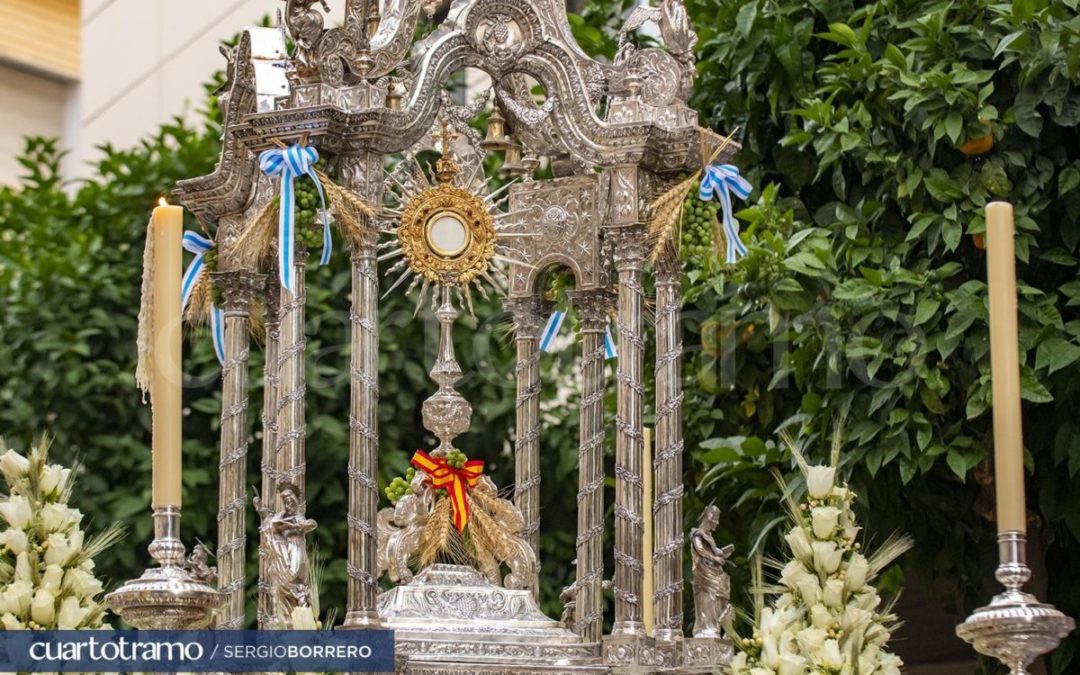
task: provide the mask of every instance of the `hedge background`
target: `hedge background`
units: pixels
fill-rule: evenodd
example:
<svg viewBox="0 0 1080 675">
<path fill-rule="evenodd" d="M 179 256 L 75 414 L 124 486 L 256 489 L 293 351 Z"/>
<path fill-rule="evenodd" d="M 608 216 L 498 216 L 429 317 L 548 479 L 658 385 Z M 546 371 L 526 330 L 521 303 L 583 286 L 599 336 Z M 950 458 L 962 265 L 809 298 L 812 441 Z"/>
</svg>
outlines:
<svg viewBox="0 0 1080 675">
<path fill-rule="evenodd" d="M 1080 282 L 1076 274 L 1080 224 L 1080 28 L 1076 0 L 875 0 L 688 0 L 699 34 L 699 80 L 694 100 L 704 122 L 720 130 L 741 129 L 738 164 L 759 189 L 741 215 L 752 255 L 733 269 L 714 259 L 689 261 L 686 277 L 687 383 L 688 524 L 713 500 L 726 513 L 719 539 L 737 543 L 736 585 L 746 587 L 751 551 L 778 549 L 773 524 L 782 511 L 769 469 L 791 470 L 790 458 L 776 445 L 776 430 L 785 426 L 802 435 L 820 459 L 843 410 L 849 419 L 844 455 L 868 531 L 879 540 L 893 529 L 912 533 L 918 545 L 886 580 L 895 589 L 906 575 L 945 582 L 951 593 L 935 599 L 961 617 L 993 589 L 986 576 L 995 563 L 987 323 L 982 207 L 993 198 L 1017 204 L 1022 356 L 1032 532 L 1039 592 L 1073 616 L 1080 614 L 1080 583 L 1072 572 L 1080 552 L 1080 376 Z M 149 530 L 148 409 L 140 405 L 132 377 L 140 250 L 149 206 L 178 179 L 208 172 L 217 158 L 217 119 L 213 113 L 196 126 L 177 121 L 133 149 L 109 148 L 93 179 L 68 192 L 59 181 L 56 143 L 31 139 L 23 160 L 28 176 L 20 188 L 0 190 L 0 431 L 16 446 L 43 430 L 55 435 L 57 456 L 84 462 L 77 503 L 101 525 L 118 519 L 132 523 L 131 538 L 101 565 L 120 581 L 143 567 Z M 347 443 L 347 268 L 342 255 L 311 275 L 310 497 L 328 567 L 324 605 L 342 597 Z M 400 471 L 411 448 L 429 443 L 418 431 L 418 405 L 431 389 L 425 372 L 434 358 L 435 323 L 429 317 L 411 322 L 412 301 L 397 294 L 384 306 L 381 425 L 384 475 Z M 557 589 L 568 580 L 574 534 L 556 529 L 575 510 L 576 400 L 556 385 L 572 380 L 572 353 L 545 359 L 544 530 L 543 596 L 548 611 L 557 612 Z M 508 484 L 513 397 L 506 318 L 496 304 L 484 304 L 477 330 L 458 330 L 458 351 L 468 377 L 460 389 L 478 405 L 473 430 L 461 444 L 495 466 L 500 484 Z M 217 369 L 206 335 L 191 336 L 185 445 L 186 533 L 212 538 L 216 489 Z M 600 0 L 571 21 L 584 48 L 612 56 L 614 30 L 630 2 Z M 1050 661 L 1050 673 L 1074 672 L 1075 636 Z M 964 143 L 990 135 L 993 148 L 976 155 Z M 249 467 L 257 472 L 257 439 Z"/>
</svg>

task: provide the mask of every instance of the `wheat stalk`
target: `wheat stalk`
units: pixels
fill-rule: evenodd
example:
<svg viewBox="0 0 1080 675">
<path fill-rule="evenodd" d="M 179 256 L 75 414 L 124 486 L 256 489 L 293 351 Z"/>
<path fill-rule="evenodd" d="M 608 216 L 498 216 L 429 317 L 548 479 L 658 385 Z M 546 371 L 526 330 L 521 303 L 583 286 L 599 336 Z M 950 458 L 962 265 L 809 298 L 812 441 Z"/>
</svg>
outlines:
<svg viewBox="0 0 1080 675">
<path fill-rule="evenodd" d="M 668 245 L 678 254 L 678 241 L 680 237 L 681 224 L 686 197 L 695 183 L 701 178 L 705 167 L 711 165 L 731 142 L 738 131 L 737 127 L 730 135 L 726 136 L 701 169 L 685 180 L 677 184 L 659 197 L 649 206 L 651 216 L 647 229 L 648 235 L 652 245 L 650 259 L 654 262 L 662 256 Z"/>
<path fill-rule="evenodd" d="M 271 254 L 277 233 L 276 223 L 278 219 L 278 212 L 276 200 L 271 199 L 248 221 L 233 248 L 235 252 L 234 257 L 241 267 L 254 267 Z"/>
<path fill-rule="evenodd" d="M 192 290 L 188 305 L 185 311 L 184 318 L 194 327 L 199 327 L 205 324 L 210 313 L 213 301 L 213 292 L 212 281 L 209 274 L 202 274 Z"/>
<path fill-rule="evenodd" d="M 447 496 L 437 500 L 421 535 L 420 549 L 418 555 L 421 567 L 425 567 L 435 562 L 440 552 L 448 549 L 452 529 L 450 500 Z"/>
</svg>

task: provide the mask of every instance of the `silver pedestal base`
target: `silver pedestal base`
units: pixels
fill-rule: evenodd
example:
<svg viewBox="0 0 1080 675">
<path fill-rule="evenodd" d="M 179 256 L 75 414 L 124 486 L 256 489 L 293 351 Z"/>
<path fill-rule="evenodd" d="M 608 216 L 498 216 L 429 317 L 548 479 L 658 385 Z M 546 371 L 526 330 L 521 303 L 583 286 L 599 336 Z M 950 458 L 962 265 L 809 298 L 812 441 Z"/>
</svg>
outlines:
<svg viewBox="0 0 1080 675">
<path fill-rule="evenodd" d="M 553 673 L 606 674 L 609 670 L 602 665 L 598 645 L 583 643 L 579 637 L 542 613 L 530 591 L 505 589 L 492 585 L 472 568 L 454 565 L 436 565 L 417 575 L 410 583 L 379 595 L 379 612 L 384 627 L 395 630 L 397 654 L 408 657 L 404 675 L 488 674 L 493 675 L 549 675 Z"/>
<path fill-rule="evenodd" d="M 1011 670 L 1012 675 L 1026 675 L 1028 667 L 1041 655 L 1054 650 L 1075 627 L 1075 621 L 1049 604 L 1039 602 L 1035 596 L 1022 591 L 1022 587 L 1031 578 L 1031 572 L 1026 563 L 1026 533 L 1017 531 L 999 532 L 999 551 L 1000 563 L 995 577 L 1006 587 L 1004 592 L 995 596 L 988 606 L 977 609 L 956 631 L 957 635 L 971 644 L 980 653 L 995 658 Z"/>
<path fill-rule="evenodd" d="M 394 630 L 401 675 L 617 675 L 671 673 L 675 675 L 715 672 L 730 661 L 733 652 L 730 641 L 720 638 L 690 638 L 658 641 L 637 635 L 605 637 L 602 644 L 583 642 L 581 637 L 542 613 L 529 590 L 512 590 L 494 586 L 469 566 L 436 565 L 418 574 L 409 584 L 399 586 L 378 596 L 382 627 Z"/>
</svg>

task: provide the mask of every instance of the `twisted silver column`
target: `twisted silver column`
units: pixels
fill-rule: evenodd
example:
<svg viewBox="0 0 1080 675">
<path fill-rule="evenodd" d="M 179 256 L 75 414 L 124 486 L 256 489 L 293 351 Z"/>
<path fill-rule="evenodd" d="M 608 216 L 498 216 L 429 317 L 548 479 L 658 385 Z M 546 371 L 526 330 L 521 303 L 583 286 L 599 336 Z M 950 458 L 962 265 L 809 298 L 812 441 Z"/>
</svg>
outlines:
<svg viewBox="0 0 1080 675">
<path fill-rule="evenodd" d="M 261 499 L 271 501 L 263 503 L 265 507 L 273 506 L 272 501 L 276 499 L 277 471 L 275 461 L 277 430 L 277 403 L 279 392 L 279 382 L 277 370 L 280 353 L 280 285 L 276 265 L 272 265 L 268 271 L 264 288 L 265 308 L 264 386 L 263 393 L 261 479 Z M 264 552 L 260 546 L 259 553 L 258 609 L 257 616 L 259 628 L 268 628 L 272 622 L 272 590 L 268 580 Z"/>
<path fill-rule="evenodd" d="M 222 405 L 220 439 L 218 535 L 217 557 L 219 590 L 224 597 L 225 604 L 216 619 L 216 627 L 222 629 L 240 629 L 244 626 L 246 477 L 248 436 L 247 427 L 250 312 L 251 305 L 262 285 L 261 276 L 245 270 L 214 272 L 213 281 L 224 293 L 225 351 L 222 372 Z"/>
<path fill-rule="evenodd" d="M 615 559 L 615 619 L 612 636 L 644 636 L 642 609 L 644 539 L 643 500 L 643 419 L 644 397 L 643 373 L 644 367 L 643 309 L 644 303 L 643 272 L 646 248 L 641 226 L 630 226 L 619 230 L 615 235 L 615 265 L 618 276 L 618 329 L 619 351 L 617 378 L 616 490 L 614 555 Z"/>
<path fill-rule="evenodd" d="M 305 375 L 306 337 L 305 333 L 306 273 L 307 252 L 298 240 L 296 244 L 294 270 L 295 295 L 281 286 L 280 290 L 280 350 L 276 368 L 279 392 L 276 409 L 277 429 L 274 452 L 277 483 L 291 483 L 298 488 L 302 512 L 306 511 L 306 468 L 305 445 L 306 435 L 305 402 L 306 388 Z M 264 499 L 277 499 L 269 495 L 264 495 Z"/>
<path fill-rule="evenodd" d="M 515 370 L 517 387 L 516 400 L 515 471 L 515 503 L 522 513 L 525 525 L 522 532 L 539 559 L 539 492 L 541 479 L 539 461 L 540 405 L 541 384 L 539 363 L 540 355 L 539 345 L 545 305 L 538 295 L 528 297 L 507 299 L 504 303 L 513 316 L 517 357 Z"/>
<path fill-rule="evenodd" d="M 654 459 L 655 495 L 653 505 L 655 531 L 653 555 L 655 636 L 659 640 L 676 640 L 683 636 L 682 596 L 683 590 L 683 548 L 684 544 L 682 502 L 684 490 L 683 478 L 682 381 L 681 289 L 682 271 L 680 261 L 673 255 L 657 260 L 655 267 L 656 283 L 656 313 L 655 410 L 656 450 Z"/>
<path fill-rule="evenodd" d="M 379 344 L 378 321 L 378 274 L 375 241 L 373 236 L 371 241 L 357 247 L 352 255 L 351 362 L 351 391 L 349 477 L 349 513 L 347 612 L 344 627 L 372 626 L 379 623 L 376 601 L 378 588 L 375 576 L 377 569 L 377 537 L 375 521 L 378 504 L 377 465 L 378 459 L 378 354 Z"/>
<path fill-rule="evenodd" d="M 579 477 L 577 537 L 577 588 L 574 627 L 586 642 L 600 642 L 603 629 L 603 605 L 602 584 L 603 568 L 604 484 L 605 479 L 603 461 L 604 431 L 605 357 L 604 342 L 609 310 L 614 302 L 608 290 L 599 290 L 570 293 L 571 300 L 580 311 L 582 345 L 579 444 Z"/>
</svg>

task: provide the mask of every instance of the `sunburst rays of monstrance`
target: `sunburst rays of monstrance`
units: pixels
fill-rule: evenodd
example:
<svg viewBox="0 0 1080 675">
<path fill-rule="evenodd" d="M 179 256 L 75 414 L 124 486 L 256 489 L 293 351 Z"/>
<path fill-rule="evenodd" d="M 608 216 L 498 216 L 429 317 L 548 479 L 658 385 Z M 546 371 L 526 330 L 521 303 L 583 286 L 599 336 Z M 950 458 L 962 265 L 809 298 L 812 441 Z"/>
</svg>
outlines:
<svg viewBox="0 0 1080 675">
<path fill-rule="evenodd" d="M 455 157 L 453 145 L 457 135 L 444 118 L 433 136 L 441 156 L 434 166 L 435 182 L 431 180 L 414 155 L 402 161 L 410 163 L 390 173 L 391 188 L 399 203 L 383 209 L 385 226 L 380 231 L 392 237 L 381 245 L 380 262 L 400 258 L 387 272 L 394 279 L 384 297 L 411 279 L 407 293 L 420 288 L 417 304 L 418 311 L 434 286 L 453 289 L 473 314 L 472 292 L 474 288 L 485 299 L 489 297 L 485 283 L 500 292 L 508 286 L 504 268 L 510 264 L 528 267 L 527 263 L 509 257 L 511 249 L 504 244 L 505 238 L 529 235 L 507 231 L 517 223 L 505 209 L 510 184 L 489 192 L 482 165 L 479 161 L 471 171 L 463 170 Z M 440 295 L 432 292 L 433 301 Z"/>
</svg>

